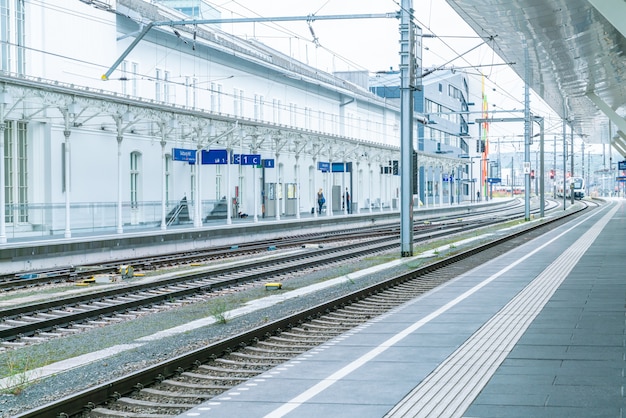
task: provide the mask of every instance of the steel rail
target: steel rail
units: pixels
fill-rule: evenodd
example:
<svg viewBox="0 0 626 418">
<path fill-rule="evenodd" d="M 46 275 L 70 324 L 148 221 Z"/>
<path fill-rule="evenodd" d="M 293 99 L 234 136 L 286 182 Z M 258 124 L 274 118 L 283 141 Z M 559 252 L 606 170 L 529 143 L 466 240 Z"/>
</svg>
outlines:
<svg viewBox="0 0 626 418">
<path fill-rule="evenodd" d="M 132 373 L 122 378 L 109 381 L 56 401 L 17 415 L 14 418 L 33 418 L 43 416 L 57 416 L 70 417 L 85 413 L 96 406 L 119 398 L 136 390 L 164 380 L 237 349 L 281 332 L 311 319 L 400 284 L 449 265 L 463 260 L 483 251 L 542 228 L 549 227 L 583 211 L 586 207 L 542 222 L 450 256 L 409 272 L 402 274 L 352 293 L 315 306 L 289 316 L 225 339 L 210 345 L 173 358 Z"/>
</svg>

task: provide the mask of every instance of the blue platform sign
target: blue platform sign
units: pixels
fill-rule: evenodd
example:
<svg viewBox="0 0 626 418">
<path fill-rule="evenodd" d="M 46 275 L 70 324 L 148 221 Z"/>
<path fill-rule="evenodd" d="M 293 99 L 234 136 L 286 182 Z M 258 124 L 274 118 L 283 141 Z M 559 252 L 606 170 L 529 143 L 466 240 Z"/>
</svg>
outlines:
<svg viewBox="0 0 626 418">
<path fill-rule="evenodd" d="M 233 159 L 232 157 L 231 163 L 237 165 L 261 165 L 261 154 L 233 154 Z"/>
<path fill-rule="evenodd" d="M 618 170 L 626 170 L 626 161 L 619 161 L 618 164 Z"/>
<path fill-rule="evenodd" d="M 330 163 L 328 162 L 318 162 L 318 170 L 325 173 L 330 171 Z"/>
<path fill-rule="evenodd" d="M 496 184 L 501 183 L 501 178 L 487 178 L 487 182 L 490 184 Z"/>
<path fill-rule="evenodd" d="M 202 164 L 227 164 L 227 154 L 228 156 L 227 150 L 202 150 Z"/>
<path fill-rule="evenodd" d="M 196 150 L 184 149 L 176 148 L 172 148 L 172 159 L 175 161 L 186 161 L 191 164 L 195 164 L 196 158 Z"/>
<path fill-rule="evenodd" d="M 273 159 L 264 159 L 263 162 L 263 167 L 266 168 L 274 168 L 275 166 L 275 160 Z"/>
</svg>

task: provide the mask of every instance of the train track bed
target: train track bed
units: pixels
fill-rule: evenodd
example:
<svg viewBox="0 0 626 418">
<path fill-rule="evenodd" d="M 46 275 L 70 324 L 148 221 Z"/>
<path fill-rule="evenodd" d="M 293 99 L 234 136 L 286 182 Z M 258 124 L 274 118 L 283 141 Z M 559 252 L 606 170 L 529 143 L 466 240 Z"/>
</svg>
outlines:
<svg viewBox="0 0 626 418">
<path fill-rule="evenodd" d="M 335 285 L 298 298 L 287 299 L 277 304 L 256 310 L 251 314 L 229 318 L 225 322 L 155 339 L 148 338 L 165 329 L 172 328 L 209 315 L 216 306 L 210 302 L 178 307 L 174 316 L 172 311 L 143 317 L 138 320 L 112 325 L 73 336 L 18 350 L 13 354 L 5 353 L 1 362 L 2 375 L 7 375 L 7 367 L 22 367 L 27 364 L 55 362 L 50 353 L 60 353 L 67 358 L 75 357 L 115 344 L 136 344 L 133 348 L 120 354 L 107 357 L 61 374 L 44 379 L 40 382 L 32 381 L 38 376 L 30 376 L 23 386 L 20 395 L 6 393 L 0 396 L 0 406 L 3 416 L 9 416 L 73 393 L 80 389 L 101 383 L 194 349 L 206 346 L 210 343 L 272 321 L 310 306 L 314 306 L 403 272 L 426 261 L 411 260 L 408 265 L 402 265 L 369 274 L 358 279 L 344 278 Z M 217 307 L 222 313 L 249 300 L 266 295 L 263 285 L 245 289 L 221 298 L 223 305 Z M 320 270 L 283 280 L 284 290 L 296 289 L 330 279 L 328 270 Z M 345 263 L 333 269 L 333 277 L 380 263 L 386 256 L 378 256 L 371 259 Z M 442 257 L 445 252 L 458 251 L 464 246 L 452 246 L 448 244 L 432 252 Z M 387 258 L 395 258 L 395 253 Z M 139 342 L 142 336 L 147 338 Z"/>
</svg>

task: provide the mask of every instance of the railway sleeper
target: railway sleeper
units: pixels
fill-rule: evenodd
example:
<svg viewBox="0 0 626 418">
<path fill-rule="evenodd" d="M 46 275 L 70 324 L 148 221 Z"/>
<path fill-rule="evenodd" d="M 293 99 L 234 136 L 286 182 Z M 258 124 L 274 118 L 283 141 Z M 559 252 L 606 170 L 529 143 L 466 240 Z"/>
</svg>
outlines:
<svg viewBox="0 0 626 418">
<path fill-rule="evenodd" d="M 223 360 L 229 360 L 238 363 L 242 368 L 247 369 L 251 368 L 256 367 L 258 371 L 263 372 L 275 366 L 284 362 L 284 359 L 278 359 L 273 361 L 269 359 L 265 358 L 259 359 L 246 359 L 240 356 L 238 358 L 236 355 L 234 360 L 229 358 Z"/>
<path fill-rule="evenodd" d="M 345 315 L 340 314 L 335 316 L 331 316 L 328 318 L 337 321 L 341 321 L 345 323 L 349 323 L 358 325 L 366 322 L 384 313 L 385 312 L 379 312 L 357 313 L 353 312 L 351 313 L 345 313 Z"/>
<path fill-rule="evenodd" d="M 272 366 L 276 364 L 280 364 L 285 358 L 284 356 L 282 357 L 275 356 L 271 357 L 268 355 L 254 355 L 241 352 L 233 352 L 228 355 L 228 357 L 236 359 L 240 359 L 245 362 L 248 362 L 262 364 L 267 364 L 268 366 Z M 290 356 L 286 358 L 292 358 Z"/>
<path fill-rule="evenodd" d="M 307 351 L 308 349 L 316 347 L 319 344 L 314 344 L 302 343 L 298 341 L 289 341 L 285 343 L 275 342 L 271 340 L 266 341 L 261 341 L 256 344 L 256 347 L 267 347 L 267 349 L 283 349 L 298 353 Z"/>
<path fill-rule="evenodd" d="M 198 383 L 193 381 L 185 380 L 178 381 L 176 380 L 168 379 L 160 383 L 157 387 L 159 388 L 166 389 L 166 391 L 178 391 L 183 390 L 186 392 L 190 392 L 195 393 L 195 391 L 212 396 L 216 396 L 230 389 L 230 387 L 213 386 L 202 383 Z"/>
<path fill-rule="evenodd" d="M 283 332 L 280 337 L 271 337 L 280 341 L 292 342 L 295 339 L 301 342 L 308 343 L 314 343 L 321 344 L 329 340 L 332 337 L 321 338 L 316 335 L 311 335 L 304 330 L 300 329 L 295 332 Z M 288 336 L 290 338 L 284 338 Z"/>
<path fill-rule="evenodd" d="M 291 357 L 298 354 L 309 350 L 287 350 L 270 347 L 269 348 L 265 348 L 253 346 L 249 346 L 239 351 L 240 353 L 253 355 L 257 353 L 263 355 L 270 357 Z"/>
<path fill-rule="evenodd" d="M 171 418 L 173 414 L 152 414 L 134 413 L 130 413 L 126 411 L 117 411 L 104 408 L 96 408 L 89 412 L 89 418 Z"/>
<path fill-rule="evenodd" d="M 240 382 L 245 381 L 250 377 L 217 376 L 210 374 L 206 374 L 191 372 L 184 372 L 180 375 L 182 379 L 183 378 L 187 378 L 194 379 L 204 382 L 205 385 L 209 385 L 214 389 L 218 389 L 237 384 L 242 383 Z"/>
<path fill-rule="evenodd" d="M 143 402 L 151 402 L 158 405 L 166 405 L 166 409 L 169 404 L 180 406 L 190 404 L 194 406 L 199 404 L 207 399 L 209 399 L 213 396 L 202 396 L 199 394 L 189 394 L 179 393 L 183 396 L 179 396 L 174 392 L 168 392 L 149 390 L 144 389 L 134 394 L 131 399 Z"/>
<path fill-rule="evenodd" d="M 350 329 L 350 327 L 342 327 L 338 324 L 328 323 L 324 323 L 318 324 L 314 322 L 310 322 L 294 328 L 291 330 L 297 330 L 303 332 L 333 334 L 337 335 L 343 333 L 346 329 Z"/>
<path fill-rule="evenodd" d="M 363 323 L 363 321 L 358 320 L 354 319 L 352 320 L 348 320 L 344 318 L 339 318 L 335 319 L 327 317 L 323 317 L 325 318 L 311 320 L 311 324 L 312 324 L 330 327 L 332 328 L 349 329 L 353 328 L 355 326 Z"/>
<path fill-rule="evenodd" d="M 275 366 L 272 364 L 250 363 L 245 363 L 241 361 L 237 360 L 233 360 L 226 358 L 219 358 L 214 360 L 215 362 L 224 366 L 229 366 L 237 369 L 250 370 L 255 370 L 259 372 L 263 372 L 267 370 L 267 368 Z"/>
<path fill-rule="evenodd" d="M 192 393 L 171 391 L 165 390 L 161 390 L 153 388 L 145 388 L 140 391 L 144 394 L 161 397 L 174 397 L 180 399 L 184 399 L 197 400 L 200 402 L 213 398 L 216 395 L 205 393 Z"/>
<path fill-rule="evenodd" d="M 210 365 L 198 365 L 198 370 L 206 371 L 207 373 L 211 373 L 217 376 L 226 375 L 224 376 L 247 378 L 253 377 L 263 372 L 260 370 L 238 369 L 234 368 L 230 368 L 218 367 Z"/>
<path fill-rule="evenodd" d="M 97 408 L 91 411 L 91 417 L 153 417 L 156 413 L 160 418 L 182 413 L 196 406 L 198 404 L 186 403 L 159 403 L 134 399 L 133 398 L 123 397 L 118 400 L 107 408 Z M 114 410 L 123 413 L 123 415 L 115 415 Z M 142 415 L 137 415 L 138 412 Z"/>
</svg>

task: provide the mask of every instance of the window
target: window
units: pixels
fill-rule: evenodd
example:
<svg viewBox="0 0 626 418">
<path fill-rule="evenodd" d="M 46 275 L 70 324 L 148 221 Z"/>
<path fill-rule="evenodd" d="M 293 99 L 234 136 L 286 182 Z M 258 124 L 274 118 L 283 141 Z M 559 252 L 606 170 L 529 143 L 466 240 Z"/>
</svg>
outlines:
<svg viewBox="0 0 626 418">
<path fill-rule="evenodd" d="M 259 118 L 260 120 L 264 120 L 264 105 L 265 107 L 264 96 L 262 95 L 260 96 L 259 97 Z"/>
<path fill-rule="evenodd" d="M 189 107 L 190 105 L 190 101 L 191 91 L 190 93 L 191 87 L 190 82 L 190 78 L 189 76 L 185 76 L 185 106 Z"/>
<path fill-rule="evenodd" d="M 309 129 L 308 130 L 312 129 L 312 112 L 310 108 L 309 107 L 305 107 L 304 111 L 305 115 L 304 114 L 305 120 L 305 129 Z"/>
<path fill-rule="evenodd" d="M 280 110 L 281 105 L 281 101 L 277 99 L 273 99 L 272 107 L 273 113 L 273 118 L 272 122 L 278 124 L 282 123 L 281 122 L 281 108 Z"/>
<path fill-rule="evenodd" d="M 141 154 L 138 152 L 132 152 L 130 155 L 130 200 L 131 208 L 138 208 L 139 198 L 140 174 Z"/>
<path fill-rule="evenodd" d="M 161 78 L 161 70 L 156 68 L 155 73 L 155 100 L 157 101 L 161 101 L 161 85 L 162 87 Z"/>
<path fill-rule="evenodd" d="M 217 107 L 216 111 L 220 113 L 222 112 L 222 88 L 223 86 L 221 84 L 217 84 Z"/>
<path fill-rule="evenodd" d="M 24 1 L 18 1 L 0 0 L 0 33 L 1 55 L 1 70 L 6 73 L 13 72 L 23 75 L 25 71 L 25 52 L 24 48 L 25 42 L 25 34 Z"/>
<path fill-rule="evenodd" d="M 8 209 L 5 214 L 5 222 L 9 223 L 22 222 L 20 223 L 28 222 L 28 157 L 27 124 L 24 122 L 7 121 L 3 141 L 4 139 L 5 186 L 4 184 L 5 202 Z"/>
<path fill-rule="evenodd" d="M 168 103 L 171 101 L 169 79 L 170 75 L 169 71 L 164 71 L 163 93 L 163 98 L 164 102 Z"/>
<path fill-rule="evenodd" d="M 128 62 L 126 61 L 122 61 L 121 66 L 121 92 L 123 95 L 127 95 L 127 84 L 128 76 L 127 72 L 128 68 Z"/>
<path fill-rule="evenodd" d="M 297 105 L 293 103 L 289 103 L 289 110 L 290 126 L 295 127 L 297 122 L 297 114 L 296 116 L 297 110 Z"/>
<path fill-rule="evenodd" d="M 137 95 L 138 97 L 138 86 L 137 82 L 138 68 L 138 63 L 133 62 L 131 65 L 132 70 L 131 79 L 131 95 L 136 97 Z"/>
<path fill-rule="evenodd" d="M 0 37 L 2 52 L 2 72 L 10 72 L 11 48 L 10 50 L 11 41 L 10 18 L 11 13 L 8 6 L 9 0 L 0 0 Z"/>
<path fill-rule="evenodd" d="M 243 90 L 239 90 L 239 115 L 241 116 L 245 116 L 244 109 L 244 92 Z"/>
<path fill-rule="evenodd" d="M 243 90 L 235 88 L 234 87 L 233 96 L 233 114 L 236 116 L 243 116 L 244 105 L 243 104 L 243 94 L 244 96 Z"/>
<path fill-rule="evenodd" d="M 212 82 L 211 84 L 210 82 L 210 110 L 212 111 L 216 111 L 217 107 L 217 95 L 216 84 Z"/>
<path fill-rule="evenodd" d="M 15 13 L 16 23 L 16 37 L 15 41 L 17 52 L 16 50 L 17 58 L 16 68 L 15 70 L 18 74 L 23 75 L 25 74 L 25 30 L 24 7 L 24 1 L 16 1 L 15 3 L 16 9 Z"/>
<path fill-rule="evenodd" d="M 254 101 L 254 118 L 257 120 L 264 120 L 264 96 L 262 95 L 255 94 Z"/>
<path fill-rule="evenodd" d="M 254 104 L 253 115 L 254 119 L 259 120 L 260 118 L 260 96 L 257 94 L 255 94 L 254 97 Z"/>
<path fill-rule="evenodd" d="M 198 90 L 197 85 L 198 85 L 198 81 L 197 78 L 194 77 L 192 80 L 192 107 L 196 108 L 197 106 L 197 99 L 198 93 L 197 95 Z"/>
</svg>

